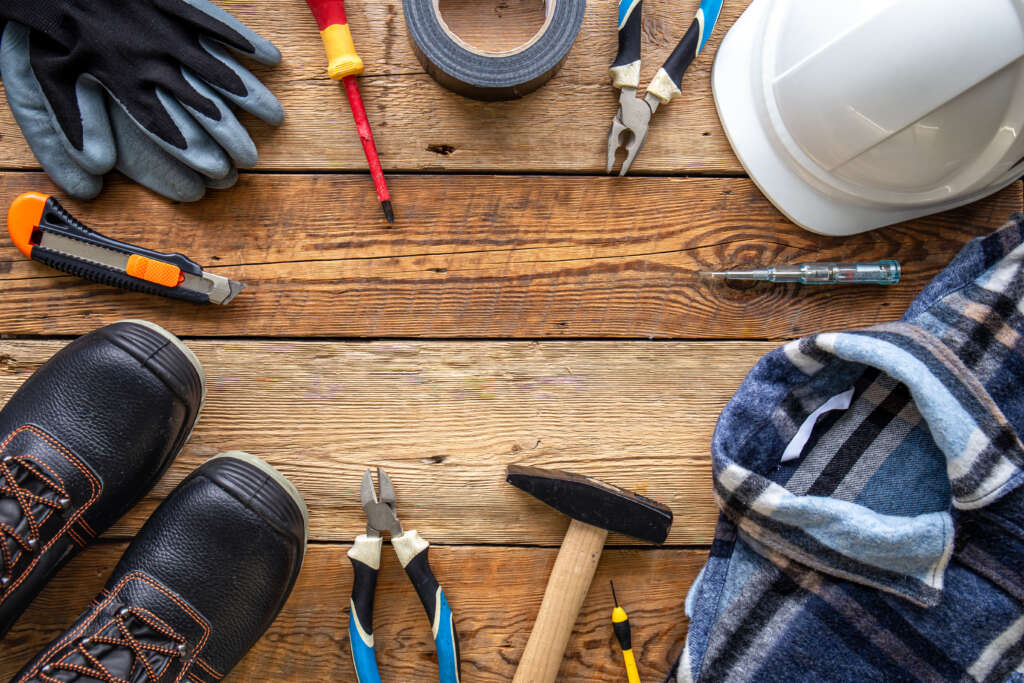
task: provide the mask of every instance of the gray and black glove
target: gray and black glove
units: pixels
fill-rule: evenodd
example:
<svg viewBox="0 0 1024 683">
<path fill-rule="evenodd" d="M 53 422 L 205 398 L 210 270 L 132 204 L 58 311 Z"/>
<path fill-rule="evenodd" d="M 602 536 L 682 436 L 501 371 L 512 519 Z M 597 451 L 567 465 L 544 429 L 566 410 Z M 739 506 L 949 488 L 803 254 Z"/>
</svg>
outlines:
<svg viewBox="0 0 1024 683">
<path fill-rule="evenodd" d="M 102 175 L 114 167 L 156 191 L 178 200 L 198 200 L 206 186 L 221 187 L 234 183 L 236 166 L 251 167 L 258 160 L 255 144 L 231 110 L 235 105 L 276 126 L 283 120 L 283 107 L 261 82 L 229 54 L 225 46 L 265 64 L 276 64 L 281 58 L 276 48 L 208 0 L 5 0 L 0 7 L 0 18 L 10 19 L 0 43 L 0 71 L 12 111 L 38 160 L 58 185 L 76 197 L 95 197 L 102 185 Z"/>
</svg>

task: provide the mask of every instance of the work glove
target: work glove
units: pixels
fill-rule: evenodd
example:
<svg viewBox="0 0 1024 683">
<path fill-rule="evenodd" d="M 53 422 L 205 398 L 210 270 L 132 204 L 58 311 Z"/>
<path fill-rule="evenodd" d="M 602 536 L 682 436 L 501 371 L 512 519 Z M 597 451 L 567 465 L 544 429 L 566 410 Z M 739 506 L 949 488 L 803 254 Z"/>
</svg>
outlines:
<svg viewBox="0 0 1024 683">
<path fill-rule="evenodd" d="M 10 19 L 0 43 L 0 71 L 13 113 L 38 160 L 58 185 L 76 197 L 95 197 L 102 185 L 102 175 L 114 167 L 154 190 L 178 200 L 198 200 L 206 186 L 222 187 L 235 182 L 235 166 L 250 167 L 258 160 L 254 142 L 232 112 L 233 104 L 276 126 L 283 120 L 283 109 L 275 96 L 225 50 L 226 46 L 265 64 L 276 64 L 281 56 L 275 47 L 207 0 L 3 0 L 0 17 Z"/>
</svg>

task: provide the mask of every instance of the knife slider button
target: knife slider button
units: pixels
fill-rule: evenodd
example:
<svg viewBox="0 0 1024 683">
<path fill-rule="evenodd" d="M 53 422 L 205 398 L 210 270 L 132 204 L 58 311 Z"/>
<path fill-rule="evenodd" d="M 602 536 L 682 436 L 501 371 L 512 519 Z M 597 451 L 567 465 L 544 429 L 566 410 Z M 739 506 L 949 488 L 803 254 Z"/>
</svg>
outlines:
<svg viewBox="0 0 1024 683">
<path fill-rule="evenodd" d="M 131 254 L 126 267 L 126 273 L 130 276 L 156 284 L 168 287 L 176 287 L 184 281 L 184 275 L 180 268 L 169 263 L 156 260 L 136 254 Z"/>
</svg>

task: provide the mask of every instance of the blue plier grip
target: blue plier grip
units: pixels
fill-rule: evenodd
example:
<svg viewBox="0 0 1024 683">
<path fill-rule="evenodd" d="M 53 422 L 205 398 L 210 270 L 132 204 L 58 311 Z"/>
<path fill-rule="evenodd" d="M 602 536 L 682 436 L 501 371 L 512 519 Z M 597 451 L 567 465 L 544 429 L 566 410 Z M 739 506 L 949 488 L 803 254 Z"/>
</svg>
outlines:
<svg viewBox="0 0 1024 683">
<path fill-rule="evenodd" d="M 400 536 L 392 538 L 392 543 L 399 560 L 410 579 L 423 605 L 430 620 L 438 657 L 439 678 L 441 683 L 460 683 L 461 661 L 457 632 L 455 631 L 452 613 L 444 592 L 431 570 L 428 557 L 429 543 L 414 530 L 407 530 Z"/>
<path fill-rule="evenodd" d="M 702 0 L 695 19 L 700 24 L 700 38 L 696 50 L 696 54 L 699 54 L 704 48 L 711 36 L 717 23 L 723 4 L 723 0 Z"/>
<path fill-rule="evenodd" d="M 457 632 L 455 631 L 452 612 L 442 588 L 438 587 L 437 594 L 437 602 L 438 606 L 433 624 L 433 633 L 438 656 L 440 680 L 444 683 L 449 681 L 457 683 L 460 679 L 461 663 Z"/>
<path fill-rule="evenodd" d="M 353 566 L 353 586 L 350 604 L 349 637 L 354 665 L 358 683 L 382 683 L 376 661 L 373 628 L 373 609 L 374 597 L 380 563 L 382 538 L 360 535 L 355 540 L 352 547 L 347 554 Z"/>
</svg>

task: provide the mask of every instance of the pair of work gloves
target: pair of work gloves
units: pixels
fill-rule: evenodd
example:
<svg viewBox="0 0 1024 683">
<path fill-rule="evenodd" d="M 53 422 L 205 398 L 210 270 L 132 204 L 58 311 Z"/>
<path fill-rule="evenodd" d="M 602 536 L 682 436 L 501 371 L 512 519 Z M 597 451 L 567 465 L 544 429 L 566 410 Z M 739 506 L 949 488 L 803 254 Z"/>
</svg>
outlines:
<svg viewBox="0 0 1024 683">
<path fill-rule="evenodd" d="M 209 0 L 0 0 L 0 74 L 11 110 L 38 161 L 58 186 L 76 198 L 92 198 L 101 191 L 104 174 L 115 168 L 142 185 L 177 201 L 195 201 L 209 188 L 233 186 L 239 167 L 250 167 L 258 161 L 255 144 L 232 110 L 237 107 L 275 126 L 283 122 L 284 110 L 276 98 L 228 49 L 269 66 L 281 61 L 278 49 Z"/>
</svg>

